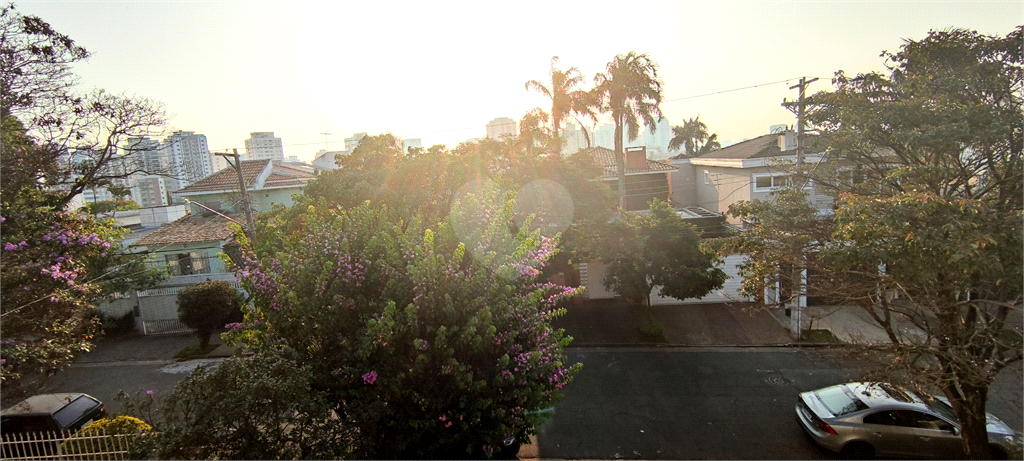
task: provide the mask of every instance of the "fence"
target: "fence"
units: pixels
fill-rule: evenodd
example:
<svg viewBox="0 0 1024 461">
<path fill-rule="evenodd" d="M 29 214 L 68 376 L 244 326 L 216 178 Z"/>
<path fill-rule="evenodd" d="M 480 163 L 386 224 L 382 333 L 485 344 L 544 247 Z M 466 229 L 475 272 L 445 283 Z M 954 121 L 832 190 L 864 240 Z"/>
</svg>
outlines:
<svg viewBox="0 0 1024 461">
<path fill-rule="evenodd" d="M 191 332 L 192 329 L 183 324 L 179 319 L 166 319 L 150 320 L 144 319 L 142 322 L 143 330 L 143 334 L 146 335 L 168 333 L 184 333 Z"/>
<path fill-rule="evenodd" d="M 95 429 L 72 436 L 71 432 L 39 432 L 4 434 L 0 438 L 0 459 L 9 460 L 32 460 L 57 459 L 64 460 L 109 459 L 122 460 L 128 458 L 128 451 L 135 434 L 107 434 L 103 429 Z"/>
</svg>

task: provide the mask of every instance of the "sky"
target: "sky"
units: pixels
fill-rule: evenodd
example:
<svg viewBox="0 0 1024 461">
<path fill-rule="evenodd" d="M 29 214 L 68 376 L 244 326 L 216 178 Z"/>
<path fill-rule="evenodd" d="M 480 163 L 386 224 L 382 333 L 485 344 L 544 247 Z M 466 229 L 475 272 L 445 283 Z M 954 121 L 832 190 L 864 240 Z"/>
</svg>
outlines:
<svg viewBox="0 0 1024 461">
<path fill-rule="evenodd" d="M 594 78 L 616 55 L 634 51 L 650 55 L 663 82 L 662 112 L 674 126 L 697 115 L 725 145 L 768 133 L 770 125 L 797 123 L 793 114 L 780 106 L 784 99 L 796 100 L 799 77 L 819 78 L 807 88 L 811 92 L 831 90 L 831 79 L 839 69 L 851 74 L 884 70 L 883 51 L 897 51 L 905 39 L 920 40 L 931 30 L 962 28 L 1002 37 L 1024 22 L 1024 2 L 1015 1 L 628 1 L 346 2 L 310 1 L 18 1 L 17 10 L 40 17 L 93 53 L 89 60 L 75 65 L 82 91 L 99 88 L 162 102 L 171 120 L 166 131 L 183 130 L 206 134 L 211 151 L 243 150 L 250 132 L 272 131 L 283 140 L 285 154 L 310 162 L 319 149 L 344 150 L 343 139 L 357 132 L 392 133 L 403 138 L 420 138 L 424 147 L 483 137 L 486 123 L 499 116 L 518 119 L 535 106 L 550 110 L 550 101 L 523 86 L 530 79 L 548 83 L 551 56 L 559 56 L 558 68 L 578 67 L 590 89 Z"/>
</svg>

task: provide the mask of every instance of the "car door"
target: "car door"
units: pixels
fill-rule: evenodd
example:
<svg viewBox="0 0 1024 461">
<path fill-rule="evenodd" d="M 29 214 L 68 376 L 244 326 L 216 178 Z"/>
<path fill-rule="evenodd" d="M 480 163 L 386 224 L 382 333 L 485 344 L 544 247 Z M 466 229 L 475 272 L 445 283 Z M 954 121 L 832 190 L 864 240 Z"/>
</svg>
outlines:
<svg viewBox="0 0 1024 461">
<path fill-rule="evenodd" d="M 914 430 L 917 436 L 919 449 L 924 457 L 946 459 L 958 459 L 964 456 L 963 442 L 958 429 L 951 423 L 935 415 L 917 411 L 912 411 L 915 422 Z"/>
<path fill-rule="evenodd" d="M 863 426 L 867 439 L 875 449 L 875 455 L 889 457 L 906 457 L 915 456 L 918 437 L 915 426 L 916 422 L 912 414 L 906 410 L 882 410 L 863 416 Z"/>
</svg>

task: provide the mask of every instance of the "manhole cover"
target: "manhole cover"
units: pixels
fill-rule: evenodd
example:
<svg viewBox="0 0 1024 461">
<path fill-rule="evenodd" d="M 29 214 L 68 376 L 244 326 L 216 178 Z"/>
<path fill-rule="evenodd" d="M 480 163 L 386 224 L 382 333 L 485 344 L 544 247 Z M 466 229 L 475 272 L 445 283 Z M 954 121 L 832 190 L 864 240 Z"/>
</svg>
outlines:
<svg viewBox="0 0 1024 461">
<path fill-rule="evenodd" d="M 790 381 L 780 376 L 770 376 L 765 379 L 766 383 L 777 385 L 786 385 L 790 384 Z"/>
</svg>

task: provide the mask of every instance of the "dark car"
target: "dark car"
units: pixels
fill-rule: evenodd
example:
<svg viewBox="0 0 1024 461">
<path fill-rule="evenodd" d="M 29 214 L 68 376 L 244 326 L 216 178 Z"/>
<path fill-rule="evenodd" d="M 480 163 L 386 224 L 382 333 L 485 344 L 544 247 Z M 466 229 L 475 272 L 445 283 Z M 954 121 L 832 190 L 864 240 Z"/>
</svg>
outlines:
<svg viewBox="0 0 1024 461">
<path fill-rule="evenodd" d="M 42 454 L 54 454 L 61 439 L 70 435 L 89 423 L 106 415 L 106 409 L 102 402 L 95 398 L 82 393 L 37 394 L 0 412 L 0 433 L 3 437 L 3 457 L 14 457 L 33 453 Z M 42 442 L 28 444 L 11 442 L 15 440 L 24 440 L 29 437 Z"/>
</svg>

